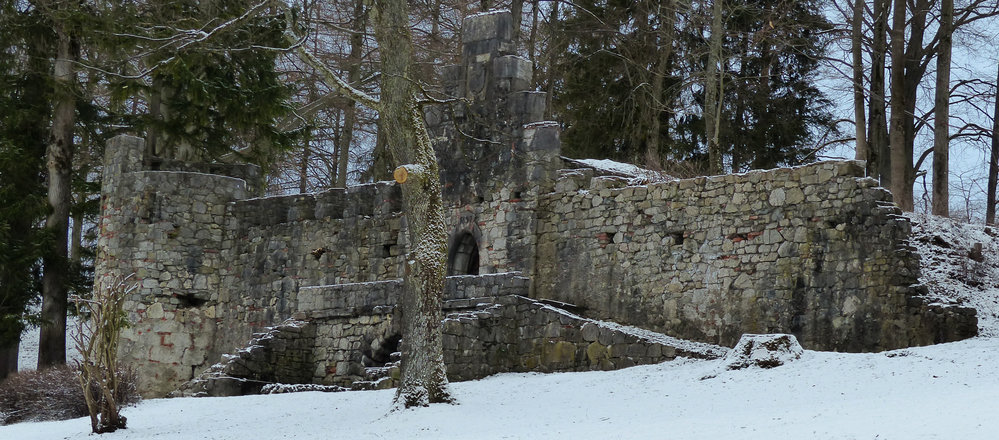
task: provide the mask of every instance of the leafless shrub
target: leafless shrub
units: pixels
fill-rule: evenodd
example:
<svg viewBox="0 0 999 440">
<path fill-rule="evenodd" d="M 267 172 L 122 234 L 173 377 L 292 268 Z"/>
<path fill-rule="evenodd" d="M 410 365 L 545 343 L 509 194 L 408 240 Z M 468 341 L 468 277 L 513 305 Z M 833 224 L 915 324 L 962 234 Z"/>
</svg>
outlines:
<svg viewBox="0 0 999 440">
<path fill-rule="evenodd" d="M 82 359 L 79 363 L 79 382 L 90 418 L 93 433 L 112 432 L 126 427 L 126 418 L 120 414 L 121 408 L 127 403 L 129 391 L 134 395 L 135 387 L 134 375 L 129 376 L 130 380 L 124 380 L 117 363 L 117 354 L 120 332 L 128 323 L 123 307 L 124 301 L 136 286 L 125 277 L 114 277 L 95 287 L 92 298 L 75 297 L 73 299 L 82 316 L 79 322 L 79 330 L 74 338 Z"/>
<path fill-rule="evenodd" d="M 31 421 L 61 420 L 80 417 L 87 415 L 87 406 L 73 370 L 65 366 L 58 366 L 38 371 L 25 371 L 11 375 L 0 384 L 0 425 Z"/>
</svg>

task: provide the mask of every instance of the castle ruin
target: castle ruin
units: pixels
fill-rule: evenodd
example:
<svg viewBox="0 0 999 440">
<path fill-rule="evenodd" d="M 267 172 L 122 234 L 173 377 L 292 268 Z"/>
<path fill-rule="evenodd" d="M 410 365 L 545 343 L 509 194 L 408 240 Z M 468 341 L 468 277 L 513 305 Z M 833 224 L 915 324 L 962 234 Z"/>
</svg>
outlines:
<svg viewBox="0 0 999 440">
<path fill-rule="evenodd" d="M 473 16 L 464 23 L 463 65 L 446 69 L 447 92 L 465 99 L 464 104 L 428 108 L 426 118 L 438 151 L 451 234 L 444 324 L 445 360 L 452 380 L 472 379 L 503 371 L 571 371 L 618 368 L 687 356 L 717 358 L 744 333 L 793 333 L 808 350 L 876 351 L 962 339 L 977 334 L 975 310 L 925 301 L 926 288 L 918 283 L 919 258 L 908 244 L 909 222 L 859 162 L 824 162 L 793 168 L 644 184 L 560 157 L 558 125 L 543 120 L 545 93 L 530 90 L 532 65 L 514 54 L 509 12 Z M 398 185 L 384 182 L 308 194 L 257 198 L 261 173 L 252 166 L 187 164 L 146 158 L 141 138 L 122 136 L 110 141 L 105 158 L 97 277 L 134 273 L 138 287 L 125 303 L 133 325 L 123 333 L 120 356 L 139 370 L 141 391 L 150 396 L 163 396 L 212 367 L 236 381 L 216 384 L 215 394 L 252 391 L 269 382 L 351 386 L 392 361 L 400 337 L 394 316 L 407 241 Z"/>
</svg>

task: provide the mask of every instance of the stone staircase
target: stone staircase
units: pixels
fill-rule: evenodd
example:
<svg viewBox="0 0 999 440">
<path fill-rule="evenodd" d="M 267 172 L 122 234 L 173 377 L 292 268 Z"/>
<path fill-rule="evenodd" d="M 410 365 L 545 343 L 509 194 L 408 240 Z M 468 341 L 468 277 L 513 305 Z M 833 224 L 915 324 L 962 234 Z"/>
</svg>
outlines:
<svg viewBox="0 0 999 440">
<path fill-rule="evenodd" d="M 449 294 L 443 306 L 446 316 L 442 323 L 444 358 L 450 381 L 472 380 L 503 372 L 561 372 L 617 369 L 672 360 L 678 357 L 712 359 L 723 357 L 728 348 L 678 339 L 644 329 L 582 317 L 583 310 L 571 304 L 529 298 L 518 293 L 527 291 L 527 279 L 516 273 L 449 277 Z M 187 396 L 217 396 L 304 391 L 376 390 L 397 387 L 400 377 L 400 338 L 394 315 L 394 294 L 397 290 L 398 281 L 303 288 L 309 304 L 297 317 L 255 335 L 247 345 L 206 370 L 173 394 Z M 364 303 L 348 303 L 357 298 L 365 298 Z"/>
</svg>

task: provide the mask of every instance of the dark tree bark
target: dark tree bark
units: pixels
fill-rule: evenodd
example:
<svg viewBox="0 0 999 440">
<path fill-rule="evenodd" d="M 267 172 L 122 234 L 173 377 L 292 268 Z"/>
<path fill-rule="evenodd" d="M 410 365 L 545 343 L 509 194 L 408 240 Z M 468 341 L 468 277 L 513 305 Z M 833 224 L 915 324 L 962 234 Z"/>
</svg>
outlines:
<svg viewBox="0 0 999 440">
<path fill-rule="evenodd" d="M 531 26 L 527 46 L 528 58 L 531 62 L 535 73 L 534 77 L 536 78 L 538 69 L 537 62 L 536 53 L 537 37 L 539 21 L 539 0 L 532 0 L 531 12 L 532 18 Z"/>
<path fill-rule="evenodd" d="M 309 163 L 311 152 L 310 143 L 310 139 L 305 139 L 305 142 L 299 165 L 299 180 L 298 185 L 300 194 L 305 194 L 308 190 L 308 175 Z"/>
<path fill-rule="evenodd" d="M 555 94 L 555 73 L 551 70 L 559 56 L 559 52 L 562 48 L 563 42 L 559 41 L 555 38 L 550 38 L 546 52 L 546 63 L 547 69 L 544 88 L 546 101 L 545 106 L 545 118 L 551 119 L 553 116 L 552 112 L 553 106 L 553 98 Z M 558 36 L 557 24 L 560 18 L 559 6 L 561 2 L 552 2 L 548 25 L 549 31 L 549 35 Z"/>
<path fill-rule="evenodd" d="M 722 56 L 722 34 L 724 30 L 722 17 L 723 11 L 723 0 L 712 0 L 712 6 L 708 60 L 704 83 L 705 91 L 705 104 L 703 112 L 708 149 L 708 173 L 713 174 L 721 174 L 723 170 L 723 152 L 719 141 L 720 123 L 720 105 L 723 76 L 719 66 Z"/>
<path fill-rule="evenodd" d="M 510 7 L 513 21 L 512 36 L 512 40 L 516 42 L 520 40 L 521 29 L 523 9 L 524 0 L 511 0 Z"/>
<path fill-rule="evenodd" d="M 658 57 L 654 63 L 652 78 L 652 99 L 649 108 L 649 135 L 646 147 L 646 162 L 658 163 L 661 149 L 660 132 L 662 128 L 661 121 L 663 112 L 666 111 L 666 101 L 664 97 L 664 85 L 673 54 L 673 43 L 675 36 L 675 26 L 676 14 L 674 0 L 667 0 L 658 4 L 656 14 L 659 18 L 659 26 L 657 30 L 658 41 L 656 45 Z"/>
<path fill-rule="evenodd" d="M 73 139 L 75 121 L 76 101 L 73 91 L 76 80 L 75 64 L 76 60 L 73 37 L 68 30 L 62 27 L 57 27 L 58 42 L 54 70 L 55 89 L 53 118 L 47 154 L 48 186 L 48 199 L 51 210 L 44 227 L 53 237 L 51 245 L 43 260 L 44 269 L 41 317 L 43 321 L 40 332 L 38 368 L 65 363 L 68 264 L 67 251 L 68 240 L 67 231 L 71 200 L 71 177 L 74 148 Z"/>
<path fill-rule="evenodd" d="M 933 166 L 932 215 L 949 216 L 949 110 L 950 88 L 951 50 L 954 5 L 953 0 L 941 0 L 941 16 L 939 32 L 939 51 L 937 59 L 937 75 L 935 95 L 934 143 Z"/>
<path fill-rule="evenodd" d="M 356 84 L 360 78 L 360 63 L 363 52 L 364 32 L 367 21 L 367 13 L 363 0 L 355 0 L 350 41 L 351 47 L 348 60 L 347 79 L 350 84 Z M 340 141 L 339 155 L 337 159 L 338 167 L 336 177 L 335 187 L 345 188 L 348 167 L 350 147 L 353 141 L 354 126 L 357 120 L 356 111 L 356 105 L 355 101 L 349 101 L 344 111 L 344 123 Z"/>
<path fill-rule="evenodd" d="M 916 178 L 916 170 L 913 157 L 916 128 L 916 108 L 919 86 L 929 64 L 927 58 L 933 51 L 924 47 L 923 42 L 928 14 L 932 4 L 931 0 L 916 0 L 909 21 L 909 35 L 904 55 L 904 78 L 901 86 L 902 96 L 901 102 L 902 110 L 901 114 L 904 140 L 901 156 L 904 161 L 904 184 L 894 184 L 900 187 L 904 185 L 904 191 L 900 194 L 905 198 L 904 203 L 898 204 L 908 211 L 912 211 L 914 205 L 912 188 Z"/>
</svg>

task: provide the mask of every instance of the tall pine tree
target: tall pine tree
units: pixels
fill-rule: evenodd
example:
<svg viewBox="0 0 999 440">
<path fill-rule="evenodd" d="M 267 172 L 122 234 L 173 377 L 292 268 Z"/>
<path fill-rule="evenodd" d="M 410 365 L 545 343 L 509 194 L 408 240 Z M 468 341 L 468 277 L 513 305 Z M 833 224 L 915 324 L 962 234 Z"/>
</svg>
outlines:
<svg viewBox="0 0 999 440">
<path fill-rule="evenodd" d="M 39 264 L 47 237 L 38 226 L 46 211 L 44 179 L 46 141 L 48 133 L 50 85 L 48 78 L 49 65 L 46 56 L 52 37 L 50 30 L 41 25 L 36 14 L 23 13 L 17 9 L 14 1 L 5 0 L 0 5 L 0 379 L 17 370 L 17 352 L 21 334 L 27 321 L 27 306 L 36 300 L 40 292 Z"/>
</svg>

